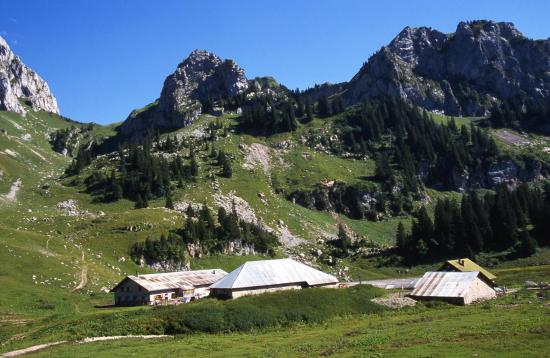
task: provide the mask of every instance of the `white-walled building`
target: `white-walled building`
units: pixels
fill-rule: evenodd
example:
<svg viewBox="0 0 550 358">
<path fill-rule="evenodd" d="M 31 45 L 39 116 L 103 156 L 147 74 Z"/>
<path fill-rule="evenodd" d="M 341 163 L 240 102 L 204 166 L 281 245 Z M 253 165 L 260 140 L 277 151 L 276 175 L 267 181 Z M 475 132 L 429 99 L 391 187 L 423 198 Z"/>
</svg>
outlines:
<svg viewBox="0 0 550 358">
<path fill-rule="evenodd" d="M 298 289 L 313 287 L 336 287 L 338 283 L 338 278 L 291 259 L 277 259 L 271 260 L 251 261 L 247 262 L 228 274 L 223 278 L 210 286 L 210 292 L 212 296 L 223 298 L 235 298 L 243 296 L 283 290 Z"/>
<path fill-rule="evenodd" d="M 480 272 L 475 271 L 471 272 L 449 272 L 440 271 L 436 272 L 426 272 L 422 278 L 417 283 L 414 289 L 409 296 L 415 299 L 424 300 L 441 300 L 456 304 L 465 305 L 478 301 L 496 298 L 496 293 L 494 289 L 481 279 Z"/>
</svg>

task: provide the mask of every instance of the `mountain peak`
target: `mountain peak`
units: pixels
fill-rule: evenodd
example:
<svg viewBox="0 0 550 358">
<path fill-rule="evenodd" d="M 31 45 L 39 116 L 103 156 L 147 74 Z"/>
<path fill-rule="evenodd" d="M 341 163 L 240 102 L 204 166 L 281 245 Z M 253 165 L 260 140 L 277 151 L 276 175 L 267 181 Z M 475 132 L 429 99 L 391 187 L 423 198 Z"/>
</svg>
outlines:
<svg viewBox="0 0 550 358">
<path fill-rule="evenodd" d="M 3 37 L 1 35 L 0 37 L 0 48 L 8 48 L 9 50 L 9 47 L 7 43 Z"/>
<path fill-rule="evenodd" d="M 488 114 L 492 107 L 510 98 L 528 96 L 534 99 L 550 99 L 550 45 L 549 41 L 535 41 L 525 38 L 519 30 L 510 22 L 498 22 L 486 20 L 460 22 L 455 33 L 448 34 L 426 27 L 414 28 L 406 27 L 386 46 L 374 55 L 368 61 L 346 86 L 345 98 L 347 103 L 356 103 L 366 98 L 379 97 L 395 97 L 415 104 L 432 111 L 441 111 L 451 115 L 483 116 Z"/>
<path fill-rule="evenodd" d="M 14 54 L 5 40 L 0 35 L 0 110 L 4 110 L 16 112 L 24 115 L 26 112 L 25 108 L 19 101 L 25 99 L 32 109 L 36 111 L 43 110 L 54 113 L 59 113 L 56 99 L 51 93 L 47 83 L 32 70 L 28 67 Z"/>
<path fill-rule="evenodd" d="M 249 85 L 243 69 L 230 59 L 223 60 L 209 51 L 197 49 L 191 52 L 185 60 L 179 64 L 174 72 L 166 78 L 159 98 L 158 105 L 153 113 L 149 111 L 143 112 L 138 116 L 131 114 L 122 126 L 122 131 L 130 135 L 140 131 L 146 127 L 153 126 L 164 129 L 176 129 L 186 126 L 195 120 L 202 113 L 202 104 L 211 100 L 215 101 L 223 99 L 230 99 L 246 91 Z"/>
<path fill-rule="evenodd" d="M 474 21 L 460 22 L 457 26 L 456 35 L 480 36 L 482 33 L 487 36 L 499 36 L 508 40 L 516 38 L 522 38 L 524 36 L 515 26 L 512 22 L 497 22 L 490 20 L 472 20 Z"/>
</svg>

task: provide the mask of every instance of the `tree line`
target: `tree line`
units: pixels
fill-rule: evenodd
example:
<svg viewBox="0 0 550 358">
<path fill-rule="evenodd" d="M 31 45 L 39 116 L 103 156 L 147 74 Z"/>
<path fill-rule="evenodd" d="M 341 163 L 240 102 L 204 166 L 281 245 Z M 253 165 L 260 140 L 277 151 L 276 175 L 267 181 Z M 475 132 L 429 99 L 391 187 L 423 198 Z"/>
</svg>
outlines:
<svg viewBox="0 0 550 358">
<path fill-rule="evenodd" d="M 432 219 L 425 207 L 420 208 L 412 220 L 411 232 L 407 233 L 400 222 L 396 234 L 397 251 L 410 263 L 433 261 L 459 256 L 473 258 L 476 253 L 493 251 L 498 252 L 508 250 L 510 256 L 527 256 L 533 254 L 538 246 L 550 245 L 550 185 L 546 184 L 543 188 L 531 187 L 524 183 L 512 190 L 503 184 L 498 186 L 495 192 L 481 195 L 474 191 L 463 195 L 461 202 L 451 199 L 438 199 Z"/>
<path fill-rule="evenodd" d="M 384 101 L 367 101 L 360 106 L 349 111 L 337 121 L 336 128 L 341 134 L 343 146 L 335 149 L 340 152 L 344 150 L 376 157 L 377 179 L 386 184 L 387 190 L 395 184 L 398 173 L 401 186 L 405 191 L 417 191 L 423 183 L 440 189 L 457 189 L 461 183 L 454 182 L 456 175 L 465 172 L 474 173 L 479 182 L 474 184 L 486 187 L 489 183 L 487 172 L 491 165 L 504 156 L 499 150 L 496 144 L 486 131 L 475 126 L 458 126 L 454 119 L 442 124 L 435 122 L 427 112 L 403 102 L 391 99 Z"/>
<path fill-rule="evenodd" d="M 166 262 L 183 263 L 187 254 L 187 244 L 194 244 L 198 253 L 209 255 L 213 254 L 224 253 L 230 243 L 235 243 L 253 248 L 255 252 L 265 254 L 274 255 L 275 250 L 279 243 L 275 235 L 256 224 L 243 221 L 238 218 L 235 208 L 228 212 L 222 207 L 218 207 L 217 220 L 206 204 L 205 204 L 196 212 L 190 204 L 186 211 L 186 220 L 182 228 L 173 232 L 168 235 L 162 234 L 159 239 L 148 238 L 144 241 L 133 244 L 130 249 L 130 255 L 137 264 L 143 258 L 148 262 Z"/>
<path fill-rule="evenodd" d="M 546 135 L 550 135 L 550 104 L 540 101 L 528 101 L 516 99 L 511 99 L 500 106 L 496 106 L 492 111 L 488 120 L 491 126 L 499 128 L 501 127 L 519 130 L 523 130 Z"/>
</svg>

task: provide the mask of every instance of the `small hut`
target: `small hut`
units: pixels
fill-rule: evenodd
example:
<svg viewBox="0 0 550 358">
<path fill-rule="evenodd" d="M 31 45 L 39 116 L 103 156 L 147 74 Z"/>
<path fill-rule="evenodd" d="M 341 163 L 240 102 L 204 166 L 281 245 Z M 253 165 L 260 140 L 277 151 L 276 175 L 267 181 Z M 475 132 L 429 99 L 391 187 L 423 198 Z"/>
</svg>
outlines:
<svg viewBox="0 0 550 358">
<path fill-rule="evenodd" d="M 482 279 L 480 272 L 446 272 L 440 271 L 438 272 L 426 272 L 423 277 L 419 280 L 414 289 L 409 296 L 418 300 L 440 300 L 455 304 L 466 305 L 478 301 L 496 298 L 496 293 L 494 289 Z"/>
</svg>

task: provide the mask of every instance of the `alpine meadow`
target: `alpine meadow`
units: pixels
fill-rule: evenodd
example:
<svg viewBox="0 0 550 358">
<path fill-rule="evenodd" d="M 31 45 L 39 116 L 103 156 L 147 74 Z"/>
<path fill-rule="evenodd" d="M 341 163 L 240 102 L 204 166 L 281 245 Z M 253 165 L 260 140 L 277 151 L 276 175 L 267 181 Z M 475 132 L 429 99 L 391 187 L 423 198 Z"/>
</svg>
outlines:
<svg viewBox="0 0 550 358">
<path fill-rule="evenodd" d="M 82 62 L 74 73 L 95 71 L 84 57 L 103 48 L 94 36 L 112 36 L 134 42 L 139 35 L 120 31 L 137 8 L 147 3 L 152 13 L 140 15 L 156 34 L 175 17 L 209 26 L 207 5 L 197 18 L 182 10 L 189 4 L 136 2 L 114 2 L 113 12 L 122 23 L 88 28 L 86 23 L 104 20 L 97 12 L 74 12 L 84 22 L 66 37 L 46 29 L 60 48 L 75 35 L 82 39 L 66 46 L 73 54 L 49 51 L 38 26 L 18 31 L 37 14 L 25 10 L 10 12 L 0 22 L 0 66 L 0 356 L 59 357 L 193 356 L 204 357 L 548 357 L 550 332 L 550 39 L 532 39 L 511 22 L 475 19 L 453 23 L 454 31 L 407 26 L 381 48 L 371 47 L 352 77 L 340 83 L 326 82 L 292 90 L 273 76 L 254 76 L 239 65 L 239 49 L 231 60 L 211 52 L 233 36 L 246 41 L 262 35 L 265 46 L 282 44 L 264 28 L 253 29 L 257 17 L 242 31 L 246 17 L 215 36 L 220 42 L 205 40 L 212 30 L 198 27 L 184 38 L 143 39 L 133 55 L 142 57 L 122 68 L 96 69 L 105 90 L 92 94 L 99 104 L 111 95 L 110 83 L 128 70 L 145 73 L 165 54 L 154 47 L 167 41 L 180 57 L 154 88 L 156 99 L 137 108 L 122 108 L 128 115 L 113 123 L 69 118 L 63 107 L 76 97 L 54 97 L 64 81 L 80 80 L 80 104 L 89 98 L 85 88 L 92 77 L 54 79 L 56 71 L 48 69 L 49 86 L 40 72 L 59 61 L 70 71 L 75 71 L 64 57 Z M 298 41 L 315 42 L 305 22 L 296 21 L 288 47 Z M 70 15 L 67 9 L 84 4 L 50 3 L 52 22 Z M 119 43 L 100 54 L 105 57 L 123 56 L 128 47 Z M 149 86 L 127 83 L 124 97 L 131 98 Z M 255 73 L 263 60 L 242 52 Z M 283 54 L 286 67 L 297 54 L 295 46 Z M 363 46 L 357 34 L 345 46 Z M 319 37 L 329 52 L 332 37 Z M 533 16 L 537 13 L 535 4 L 523 4 Z M 410 24 L 425 19 L 410 13 Z M 273 10 L 282 27 L 290 25 Z M 273 52 L 265 47 L 266 64 Z M 351 0 L 337 6 L 354 8 Z M 337 57 L 330 57 L 333 66 L 339 66 Z"/>
</svg>

